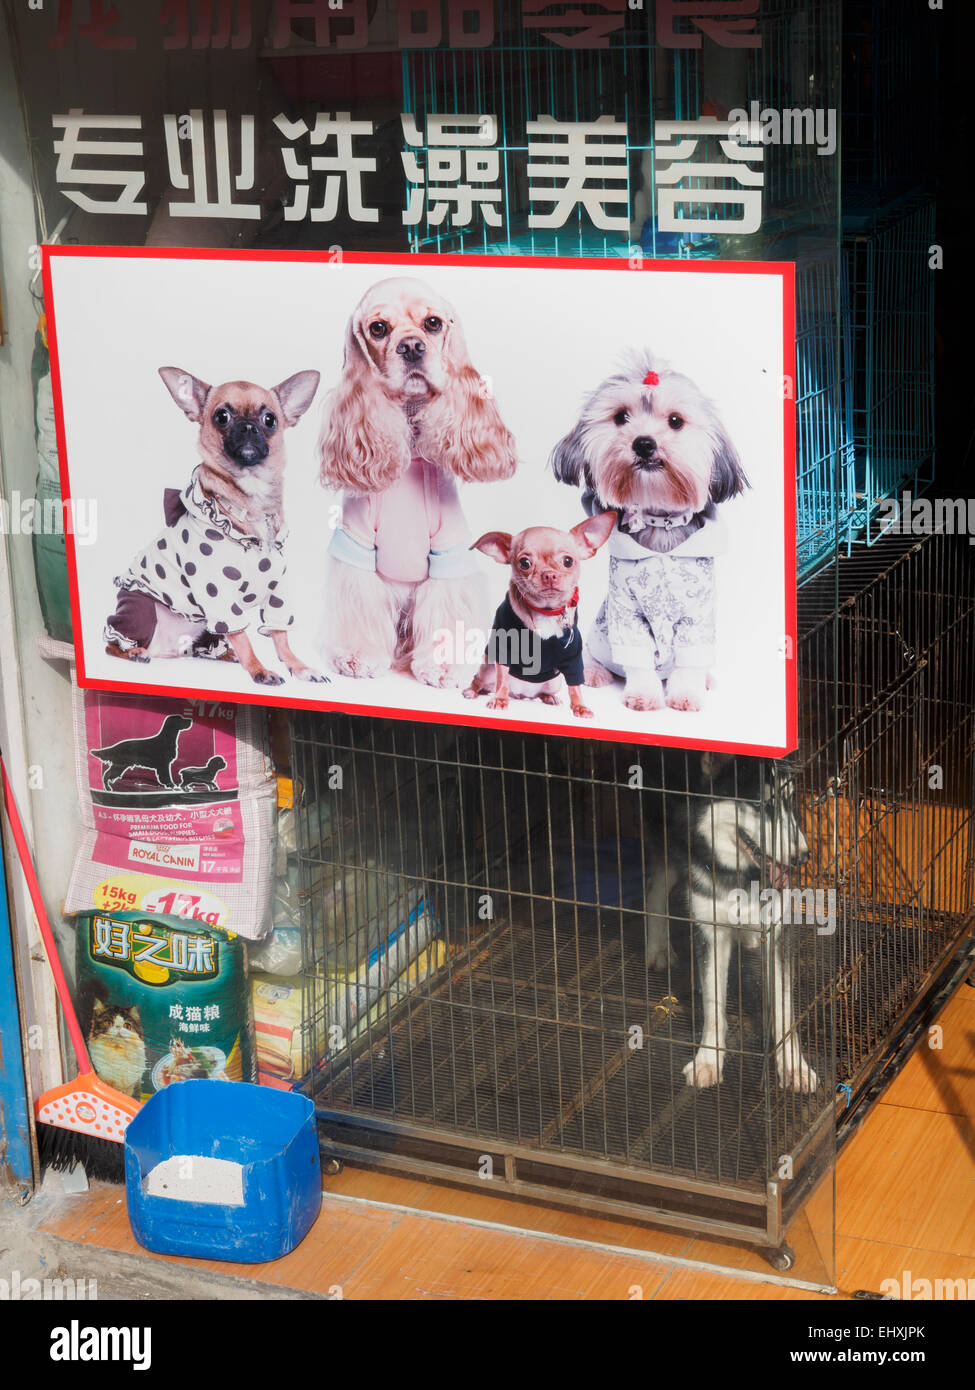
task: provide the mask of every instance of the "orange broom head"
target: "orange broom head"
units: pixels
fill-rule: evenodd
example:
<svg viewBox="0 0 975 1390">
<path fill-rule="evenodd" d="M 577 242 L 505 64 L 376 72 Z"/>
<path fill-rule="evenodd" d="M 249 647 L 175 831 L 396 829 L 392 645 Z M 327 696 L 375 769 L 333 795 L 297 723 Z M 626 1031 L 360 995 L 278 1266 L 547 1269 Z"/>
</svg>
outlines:
<svg viewBox="0 0 975 1390">
<path fill-rule="evenodd" d="M 108 1085 L 91 1071 L 80 1075 L 72 1081 L 52 1089 L 40 1096 L 36 1103 L 35 1112 L 38 1122 L 94 1138 L 122 1143 L 128 1122 L 141 1109 L 141 1102 L 125 1095 Z"/>
</svg>

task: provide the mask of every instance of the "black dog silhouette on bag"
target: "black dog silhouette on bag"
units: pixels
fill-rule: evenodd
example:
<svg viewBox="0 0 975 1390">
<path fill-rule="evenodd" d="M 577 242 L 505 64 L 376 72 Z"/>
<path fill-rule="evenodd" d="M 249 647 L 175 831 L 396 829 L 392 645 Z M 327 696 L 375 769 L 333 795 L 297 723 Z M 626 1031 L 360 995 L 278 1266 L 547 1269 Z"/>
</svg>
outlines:
<svg viewBox="0 0 975 1390">
<path fill-rule="evenodd" d="M 216 778 L 227 766 L 226 760 L 221 755 L 215 755 L 203 767 L 185 767 L 179 770 L 179 788 L 188 790 L 192 786 L 201 787 L 208 791 L 217 791 Z"/>
<path fill-rule="evenodd" d="M 91 750 L 91 754 L 103 763 L 102 780 L 104 789 L 110 791 L 126 772 L 137 768 L 155 773 L 161 786 L 167 789 L 176 789 L 173 768 L 178 760 L 178 743 L 181 734 L 192 726 L 192 720 L 188 716 L 174 714 L 166 717 L 157 733 L 149 737 L 123 740 L 104 748 Z"/>
</svg>

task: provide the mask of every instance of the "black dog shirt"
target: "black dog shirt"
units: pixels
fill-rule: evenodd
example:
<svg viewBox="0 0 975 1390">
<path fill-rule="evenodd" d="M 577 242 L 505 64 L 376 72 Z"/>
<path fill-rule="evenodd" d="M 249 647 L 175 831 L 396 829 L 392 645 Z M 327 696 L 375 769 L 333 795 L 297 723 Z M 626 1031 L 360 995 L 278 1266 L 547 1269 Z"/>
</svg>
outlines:
<svg viewBox="0 0 975 1390">
<path fill-rule="evenodd" d="M 544 638 L 525 626 L 506 596 L 496 612 L 485 654 L 485 660 L 505 666 L 513 678 L 539 684 L 552 680 L 562 673 L 570 687 L 582 686 L 584 682 L 583 642 L 578 627 L 578 617 L 574 614 L 572 626 L 565 629 L 560 635 Z"/>
</svg>

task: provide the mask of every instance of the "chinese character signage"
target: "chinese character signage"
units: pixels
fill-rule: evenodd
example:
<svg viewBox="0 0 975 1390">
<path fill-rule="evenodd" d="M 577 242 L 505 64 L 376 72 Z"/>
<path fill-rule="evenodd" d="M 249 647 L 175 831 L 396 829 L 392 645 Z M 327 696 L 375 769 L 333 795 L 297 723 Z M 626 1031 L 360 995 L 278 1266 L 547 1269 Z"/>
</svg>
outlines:
<svg viewBox="0 0 975 1390">
<path fill-rule="evenodd" d="M 46 43 L 50 50 L 64 49 L 75 36 L 89 49 L 119 52 L 150 48 L 173 50 L 247 50 L 264 39 L 271 52 L 290 52 L 298 42 L 306 51 L 358 52 L 391 44 L 403 51 L 448 47 L 457 50 L 483 49 L 520 34 L 562 49 L 603 49 L 625 32 L 628 23 L 666 49 L 700 49 L 705 40 L 726 49 L 760 49 L 763 43 L 757 24 L 760 0 L 513 0 L 389 0 L 380 4 L 359 0 L 163 0 L 140 20 L 130 13 L 124 17 L 112 0 L 50 0 L 48 8 L 56 13 Z"/>
<path fill-rule="evenodd" d="M 287 249 L 487 251 L 491 246 L 532 254 L 566 254 L 565 236 L 576 237 L 575 255 L 694 255 L 702 238 L 715 239 L 717 256 L 764 255 L 759 236 L 827 226 L 834 206 L 838 118 L 829 74 L 838 41 L 837 0 L 808 7 L 761 7 L 758 0 L 156 0 L 50 0 L 18 9 L 12 20 L 22 64 L 24 109 L 47 226 L 73 242 Z"/>
<path fill-rule="evenodd" d="M 54 247 L 44 259 L 63 487 L 74 523 L 68 538 L 79 683 L 88 687 L 390 715 L 414 719 L 777 754 L 795 747 L 794 337 L 792 265 L 709 262 Z M 500 190 L 491 125 L 429 117 L 410 174 L 415 200 L 441 217 L 491 219 Z M 308 176 L 293 216 L 326 216 L 339 176 L 328 143 L 358 139 L 348 122 L 321 118 L 311 126 L 288 125 L 295 177 Z M 252 168 L 243 145 L 219 122 L 205 129 L 227 156 L 225 173 L 175 144 L 185 189 L 224 208 L 246 207 Z M 539 165 L 561 139 L 565 190 L 550 190 L 545 216 L 556 216 L 561 198 L 584 199 L 589 135 L 613 136 L 613 123 L 600 118 L 581 134 L 546 119 L 530 133 Z M 748 216 L 751 152 L 734 147 L 728 155 L 741 175 L 737 199 Z M 695 136 L 669 129 L 670 168 L 680 170 Z M 611 186 L 588 203 L 593 218 L 618 216 Z"/>
<path fill-rule="evenodd" d="M 262 219 L 262 203 L 255 190 L 258 149 L 278 158 L 284 222 L 334 223 L 342 211 L 353 224 L 379 224 L 381 209 L 368 203 L 363 177 L 377 173 L 375 122 L 353 119 L 348 110 L 317 114 L 312 124 L 278 113 L 261 133 L 251 113 L 231 119 L 226 110 L 193 109 L 183 116 L 162 116 L 169 189 L 164 206 L 170 218 L 244 222 Z M 729 236 L 760 231 L 762 224 L 766 126 L 740 112 L 721 122 L 712 117 L 653 123 L 657 232 Z M 526 121 L 521 137 L 527 148 L 528 231 L 562 229 L 578 224 L 627 238 L 632 222 L 631 205 L 648 191 L 631 177 L 628 124 L 606 114 L 591 121 L 558 121 L 547 115 Z M 502 227 L 510 213 L 505 192 L 507 165 L 498 146 L 498 118 L 493 114 L 429 114 L 422 130 L 413 115 L 402 113 L 398 222 L 412 228 L 425 219 L 430 228 Z M 106 216 L 147 215 L 142 118 L 138 115 L 96 115 L 73 109 L 54 118 L 57 185 L 66 200 L 87 212 Z M 810 109 L 808 141 L 823 149 L 828 137 Z"/>
</svg>

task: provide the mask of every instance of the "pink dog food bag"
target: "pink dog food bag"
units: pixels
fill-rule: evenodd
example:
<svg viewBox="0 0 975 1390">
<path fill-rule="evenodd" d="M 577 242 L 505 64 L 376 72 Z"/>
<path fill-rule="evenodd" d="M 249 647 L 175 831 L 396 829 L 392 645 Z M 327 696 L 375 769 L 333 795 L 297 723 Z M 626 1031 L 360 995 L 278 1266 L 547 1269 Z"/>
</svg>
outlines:
<svg viewBox="0 0 975 1390">
<path fill-rule="evenodd" d="M 264 713 L 259 709 L 216 701 L 182 700 L 77 689 L 72 668 L 76 766 L 83 829 L 67 893 L 65 911 L 141 912 L 172 916 L 230 930 L 251 940 L 264 937 L 270 925 L 274 861 L 275 786 L 266 746 Z"/>
</svg>

